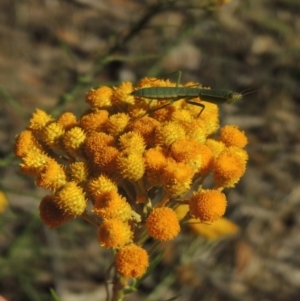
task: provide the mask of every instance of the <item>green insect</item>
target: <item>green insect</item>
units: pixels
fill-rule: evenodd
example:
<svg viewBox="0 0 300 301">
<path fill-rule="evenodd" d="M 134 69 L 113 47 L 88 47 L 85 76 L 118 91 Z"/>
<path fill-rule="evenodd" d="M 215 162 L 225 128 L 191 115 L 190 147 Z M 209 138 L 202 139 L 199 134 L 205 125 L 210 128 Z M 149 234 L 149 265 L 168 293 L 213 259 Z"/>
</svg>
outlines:
<svg viewBox="0 0 300 301">
<path fill-rule="evenodd" d="M 199 117 L 205 108 L 205 105 L 199 102 L 191 101 L 191 99 L 198 97 L 203 101 L 205 101 L 219 105 L 225 103 L 230 104 L 242 98 L 246 94 L 239 93 L 224 89 L 205 89 L 197 87 L 179 87 L 179 83 L 181 78 L 181 72 L 179 72 L 178 79 L 175 87 L 151 87 L 143 88 L 133 91 L 130 95 L 152 99 L 165 100 L 170 100 L 170 102 L 150 111 L 153 112 L 160 109 L 173 104 L 176 101 L 184 98 L 188 104 L 195 105 L 201 108 L 201 109 L 198 115 Z"/>
</svg>

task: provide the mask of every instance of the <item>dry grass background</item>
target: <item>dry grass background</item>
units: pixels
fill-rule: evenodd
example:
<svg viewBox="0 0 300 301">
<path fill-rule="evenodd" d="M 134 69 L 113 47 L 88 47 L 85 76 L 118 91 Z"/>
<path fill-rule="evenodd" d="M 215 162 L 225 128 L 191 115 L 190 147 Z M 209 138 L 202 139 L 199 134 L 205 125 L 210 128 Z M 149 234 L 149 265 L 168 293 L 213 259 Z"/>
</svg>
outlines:
<svg viewBox="0 0 300 301">
<path fill-rule="evenodd" d="M 239 92 L 249 88 L 257 91 L 233 106 L 221 106 L 222 124 L 238 124 L 249 136 L 248 150 L 250 157 L 247 172 L 236 188 L 228 192 L 229 205 L 227 216 L 241 227 L 239 235 L 213 244 L 184 235 L 170 246 L 165 246 L 166 256 L 158 271 L 141 286 L 139 293 L 128 296 L 128 300 L 166 300 L 178 294 L 178 300 L 228 301 L 277 300 L 300 300 L 300 156 L 299 125 L 300 39 L 300 2 L 296 0 L 234 0 L 219 9 L 202 9 L 210 1 L 116 0 L 72 0 L 68 1 L 50 0 L 0 0 L 0 7 L 0 161 L 0 188 L 8 193 L 10 208 L 0 219 L 0 293 L 10 301 L 49 300 L 49 287 L 53 287 L 64 301 L 77 300 L 105 300 L 104 273 L 111 256 L 100 248 L 95 240 L 95 230 L 82 221 L 75 221 L 55 231 L 45 229 L 38 218 L 38 202 L 45 192 L 35 187 L 32 180 L 18 174 L 18 163 L 12 155 L 14 136 L 24 128 L 33 110 L 38 107 L 55 114 L 67 110 L 79 112 L 85 107 L 84 94 L 89 87 L 105 84 L 115 85 L 123 80 L 137 80 L 147 75 L 163 76 L 177 70 L 183 70 L 183 81 L 193 80 L 216 88 L 227 88 Z"/>
</svg>

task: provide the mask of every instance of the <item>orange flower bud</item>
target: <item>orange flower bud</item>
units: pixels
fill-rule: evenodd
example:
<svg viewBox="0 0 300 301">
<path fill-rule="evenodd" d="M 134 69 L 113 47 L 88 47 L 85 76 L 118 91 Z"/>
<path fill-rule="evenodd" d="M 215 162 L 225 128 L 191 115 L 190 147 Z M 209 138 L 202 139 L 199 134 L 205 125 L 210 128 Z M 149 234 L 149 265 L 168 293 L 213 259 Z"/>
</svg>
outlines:
<svg viewBox="0 0 300 301">
<path fill-rule="evenodd" d="M 214 162 L 213 174 L 214 180 L 216 187 L 234 187 L 235 185 L 240 179 L 244 173 L 246 168 L 246 162 L 245 157 L 242 156 L 241 153 L 236 151 L 235 148 L 228 148 L 223 151 Z"/>
<path fill-rule="evenodd" d="M 114 146 L 115 142 L 114 137 L 103 132 L 91 132 L 86 138 L 84 148 L 85 153 L 88 158 L 94 156 L 98 151 L 100 149 L 104 147 L 110 146 Z"/>
<path fill-rule="evenodd" d="M 112 106 L 111 99 L 113 93 L 113 89 L 109 87 L 104 86 L 97 89 L 93 89 L 86 93 L 86 102 L 90 104 L 92 108 L 96 108 L 101 109 L 109 108 Z"/>
<path fill-rule="evenodd" d="M 22 131 L 17 137 L 16 135 L 16 141 L 15 145 L 14 150 L 16 156 L 21 158 L 25 156 L 28 152 L 33 151 L 33 149 L 42 151 L 42 147 L 38 142 L 34 136 L 33 132 L 29 130 L 24 130 L 26 131 Z"/>
<path fill-rule="evenodd" d="M 108 119 L 108 112 L 105 110 L 95 110 L 81 117 L 80 122 L 80 124 L 86 132 L 89 132 L 98 131 L 102 130 L 103 126 Z"/>
<path fill-rule="evenodd" d="M 223 193 L 217 190 L 204 190 L 195 193 L 189 200 L 190 214 L 192 217 L 200 219 L 201 222 L 212 222 L 224 215 L 226 208 L 227 204 L 226 197 Z"/>
<path fill-rule="evenodd" d="M 98 239 L 101 245 L 102 246 L 108 248 L 120 248 L 127 244 L 131 242 L 133 235 L 133 234 L 128 223 L 121 222 L 120 220 L 109 219 L 105 219 L 99 228 L 98 233 Z"/>
<path fill-rule="evenodd" d="M 180 227 L 178 218 L 175 212 L 171 208 L 165 207 L 155 208 L 149 215 L 146 220 L 146 227 L 149 235 L 155 239 L 161 241 L 166 241 L 174 239 L 178 235 L 180 231 Z"/>
<path fill-rule="evenodd" d="M 128 125 L 128 129 L 136 133 L 141 135 L 144 139 L 144 140 L 149 147 L 153 145 L 154 143 L 155 134 L 155 130 L 159 123 L 156 119 L 146 116 L 144 117 L 136 120 L 132 122 Z"/>
<path fill-rule="evenodd" d="M 178 162 L 182 162 L 187 164 L 191 167 L 194 172 L 201 168 L 202 162 L 202 160 L 201 155 L 199 151 L 201 144 L 196 141 L 192 139 L 181 139 L 176 141 L 172 144 L 172 145 L 170 149 L 170 153 L 173 158 Z"/>
<path fill-rule="evenodd" d="M 167 165 L 164 169 L 162 173 L 160 178 L 164 188 L 171 196 L 176 196 L 181 195 L 189 190 L 192 180 L 192 178 L 194 174 L 190 166 L 186 165 L 188 164 L 174 162 L 170 160 L 169 160 Z"/>
<path fill-rule="evenodd" d="M 138 278 L 144 275 L 149 265 L 149 257 L 146 251 L 141 247 L 134 244 L 130 244 L 120 249 L 116 255 L 115 260 L 116 268 L 119 273 L 124 277 L 131 278 Z"/>
<path fill-rule="evenodd" d="M 44 223 L 45 224 L 50 228 L 56 228 L 60 226 L 70 220 L 74 217 L 73 215 L 68 213 L 62 208 L 60 206 L 55 197 L 55 196 L 51 195 L 47 195 L 41 200 L 39 208 L 41 218 Z"/>
<path fill-rule="evenodd" d="M 149 184 L 152 185 L 159 185 L 160 183 L 160 176 L 164 168 L 166 167 L 167 163 L 167 159 L 165 151 L 160 147 L 156 147 L 154 148 L 148 149 L 144 155 L 146 172 L 146 178 Z"/>
<path fill-rule="evenodd" d="M 78 125 L 77 119 L 75 115 L 73 113 L 69 112 L 64 112 L 66 113 L 61 114 L 57 121 L 65 130 L 69 130 L 69 129 Z"/>
<path fill-rule="evenodd" d="M 236 146 L 242 148 L 246 145 L 248 141 L 246 136 L 245 135 L 244 131 L 240 131 L 237 126 L 233 125 L 227 125 L 222 128 L 221 129 L 220 134 L 219 141 L 222 141 L 227 147 L 232 146 Z"/>
<path fill-rule="evenodd" d="M 107 191 L 109 192 L 104 192 L 99 195 L 98 196 L 94 205 L 94 207 L 93 211 L 97 214 L 103 218 L 110 219 L 117 219 L 123 221 L 127 221 L 130 219 L 131 215 L 131 208 L 129 204 L 124 197 L 121 197 L 117 192 L 113 191 Z"/>
</svg>

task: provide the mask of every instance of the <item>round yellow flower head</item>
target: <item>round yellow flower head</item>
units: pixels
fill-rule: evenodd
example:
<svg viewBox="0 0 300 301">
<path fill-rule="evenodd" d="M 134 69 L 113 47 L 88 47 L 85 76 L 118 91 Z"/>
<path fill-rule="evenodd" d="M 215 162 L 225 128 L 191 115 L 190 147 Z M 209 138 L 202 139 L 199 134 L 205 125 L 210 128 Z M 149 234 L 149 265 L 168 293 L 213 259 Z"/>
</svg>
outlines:
<svg viewBox="0 0 300 301">
<path fill-rule="evenodd" d="M 168 147 L 177 140 L 185 138 L 185 132 L 183 128 L 179 123 L 175 122 L 167 122 L 163 124 L 162 124 L 156 128 L 156 134 L 155 132 L 156 142 L 159 146 L 160 145 Z"/>
<path fill-rule="evenodd" d="M 85 198 L 85 193 L 84 193 L 82 188 L 77 185 L 76 183 L 71 181 L 72 182 L 67 182 L 63 187 L 62 189 L 56 192 L 56 201 L 61 209 L 67 214 L 74 216 L 74 217 L 80 215 L 84 212 L 87 205 L 87 201 Z"/>
<path fill-rule="evenodd" d="M 75 115 L 73 113 L 69 112 L 64 112 L 66 113 L 61 114 L 59 118 L 57 119 L 57 123 L 59 123 L 65 130 L 69 130 L 69 129 L 78 125 L 77 119 Z"/>
<path fill-rule="evenodd" d="M 228 148 L 223 151 L 214 162 L 213 175 L 214 180 L 216 187 L 234 187 L 235 185 L 240 179 L 244 173 L 246 168 L 246 162 L 245 157 L 241 156 L 241 153 L 236 151 L 235 148 Z"/>
<path fill-rule="evenodd" d="M 45 112 L 39 109 L 36 109 L 36 110 L 29 122 L 29 124 L 28 128 L 34 132 L 38 132 L 43 129 L 46 125 L 54 120 L 52 117 Z"/>
<path fill-rule="evenodd" d="M 98 131 L 102 130 L 103 127 L 106 122 L 107 122 L 108 118 L 108 112 L 105 110 L 95 110 L 93 111 L 88 113 L 81 117 L 80 122 L 80 124 L 85 131 L 88 132 Z"/>
<path fill-rule="evenodd" d="M 111 98 L 113 93 L 113 89 L 109 87 L 104 86 L 97 89 L 93 89 L 86 93 L 86 102 L 90 104 L 92 108 L 96 108 L 101 109 L 110 108 L 112 105 Z"/>
<path fill-rule="evenodd" d="M 224 143 L 220 141 L 217 141 L 213 139 L 207 139 L 205 145 L 209 146 L 208 147 L 212 152 L 214 156 L 214 158 L 217 158 L 219 155 L 225 148 L 226 147 Z"/>
<path fill-rule="evenodd" d="M 200 219 L 201 222 L 212 222 L 224 215 L 226 208 L 227 204 L 226 197 L 223 193 L 217 190 L 204 190 L 195 193 L 189 200 L 190 214 L 192 217 Z"/>
<path fill-rule="evenodd" d="M 131 82 L 124 82 L 118 87 L 114 88 L 114 91 L 111 99 L 113 105 L 121 109 L 125 109 L 128 105 L 133 105 L 135 102 L 134 96 L 130 95 L 133 90 L 133 86 Z"/>
<path fill-rule="evenodd" d="M 87 186 L 88 188 L 88 190 L 92 196 L 96 198 L 104 192 L 112 192 L 110 191 L 116 192 L 118 191 L 118 187 L 117 186 L 111 179 L 104 175 L 100 175 L 99 177 L 90 179 Z"/>
<path fill-rule="evenodd" d="M 116 255 L 115 260 L 116 268 L 119 273 L 124 277 L 129 278 L 138 278 L 143 276 L 146 272 L 149 265 L 149 257 L 146 251 L 141 247 L 134 244 L 130 244 L 120 249 Z"/>
<path fill-rule="evenodd" d="M 127 111 L 129 116 L 133 119 L 137 119 L 142 117 L 148 114 L 149 108 L 149 102 L 143 101 L 144 102 L 139 101 L 138 102 L 131 106 L 129 106 Z"/>
<path fill-rule="evenodd" d="M 207 135 L 205 131 L 205 127 L 201 126 L 199 119 L 197 120 L 193 120 L 189 122 L 182 122 L 180 123 L 181 125 L 184 129 L 186 133 L 186 138 L 189 138 L 194 140 L 201 144 L 204 144 L 207 138 Z"/>
<path fill-rule="evenodd" d="M 243 149 L 236 146 L 229 146 L 231 147 L 227 147 L 227 150 L 234 153 L 242 158 L 242 159 L 245 163 L 246 164 L 247 160 L 248 162 L 249 156 L 246 150 Z"/>
<path fill-rule="evenodd" d="M 129 244 L 132 240 L 133 234 L 130 227 L 127 223 L 122 222 L 119 220 L 109 219 L 105 219 L 99 228 L 98 233 L 98 239 L 100 243 L 101 246 L 108 248 L 114 248 L 114 249 L 123 247 L 124 245 Z"/>
<path fill-rule="evenodd" d="M 156 110 L 155 111 L 151 113 L 151 117 L 160 122 L 160 123 L 169 122 L 171 121 L 171 117 L 174 113 L 176 110 L 173 105 L 171 106 L 167 106 L 163 108 L 160 107 L 165 106 L 163 105 L 170 103 L 167 101 L 159 101 L 157 105 L 154 101 L 151 101 L 150 105 L 149 106 L 148 111 L 152 110 Z"/>
<path fill-rule="evenodd" d="M 222 127 L 220 132 L 219 141 L 222 141 L 227 147 L 232 146 L 236 146 L 242 148 L 246 145 L 248 141 L 246 136 L 245 135 L 244 131 L 240 131 L 237 126 L 233 125 L 227 125 L 223 127 Z"/>
<path fill-rule="evenodd" d="M 43 222 L 50 228 L 56 228 L 67 222 L 72 219 L 73 219 L 74 216 L 65 211 L 63 208 L 61 208 L 55 196 L 51 195 L 46 195 L 41 201 L 39 206 L 40 216 Z"/>
<path fill-rule="evenodd" d="M 201 103 L 205 105 L 205 108 L 201 114 L 201 119 L 205 121 L 200 125 L 204 126 L 207 137 L 215 133 L 219 128 L 219 120 L 218 107 L 217 105 L 206 102 L 203 102 Z"/>
<path fill-rule="evenodd" d="M 93 170 L 96 174 L 102 173 L 102 172 L 106 173 L 111 176 L 116 176 L 117 163 L 116 162 L 119 152 L 117 148 L 108 146 L 107 147 L 103 147 L 98 149 L 90 160 L 94 163 Z"/>
<path fill-rule="evenodd" d="M 173 121 L 189 123 L 193 121 L 193 117 L 189 111 L 185 109 L 175 109 L 170 116 L 169 120 Z"/>
<path fill-rule="evenodd" d="M 16 142 L 14 148 L 14 152 L 16 156 L 20 158 L 25 157 L 27 153 L 34 150 L 38 150 L 42 151 L 42 147 L 38 142 L 35 137 L 32 131 L 28 130 L 26 130 L 21 132 L 17 137 L 16 135 Z"/>
<path fill-rule="evenodd" d="M 120 134 L 124 131 L 128 124 L 130 120 L 130 118 L 128 114 L 124 113 L 116 113 L 118 114 L 111 115 L 105 125 L 105 128 L 108 133 L 113 136 L 116 136 Z"/>
<path fill-rule="evenodd" d="M 71 180 L 76 182 L 78 183 L 82 183 L 86 182 L 89 178 L 89 173 L 90 175 L 89 168 L 86 162 L 78 161 L 77 162 L 71 163 L 69 167 L 68 174 Z"/>
<path fill-rule="evenodd" d="M 96 200 L 93 211 L 98 215 L 102 217 L 102 218 L 111 219 L 117 219 L 121 221 L 128 221 L 131 217 L 131 208 L 129 204 L 124 197 L 121 197 L 117 192 L 113 191 L 108 191 L 110 192 L 104 192 L 99 195 Z"/>
<path fill-rule="evenodd" d="M 198 150 L 200 149 L 201 145 L 200 143 L 192 139 L 181 139 L 176 141 L 171 145 L 170 152 L 171 156 L 178 162 L 182 162 L 187 164 L 191 167 L 194 172 L 200 169 L 202 162 L 201 154 Z"/>
<path fill-rule="evenodd" d="M 201 157 L 202 163 L 200 167 L 197 171 L 197 174 L 203 175 L 208 174 L 211 170 L 212 172 L 214 161 L 214 156 L 210 148 L 206 145 L 200 145 L 198 149 L 198 151 Z"/>
<path fill-rule="evenodd" d="M 63 136 L 65 131 L 62 125 L 56 122 L 50 122 L 52 123 L 48 123 L 42 130 L 42 134 L 41 134 L 43 142 L 49 146 L 53 149 L 61 149 L 61 140 Z"/>
<path fill-rule="evenodd" d="M 145 168 L 146 178 L 148 183 L 153 186 L 156 185 L 160 185 L 160 176 L 164 168 L 166 167 L 167 163 L 167 156 L 165 150 L 160 147 L 156 147 L 150 149 L 145 152 L 144 156 L 145 164 Z"/>
<path fill-rule="evenodd" d="M 180 162 L 175 162 L 169 159 L 167 165 L 164 169 L 161 175 L 160 179 L 163 186 L 170 196 L 177 196 L 181 195 L 189 190 L 192 180 L 194 173 L 191 168 L 191 167 L 184 163 Z"/>
<path fill-rule="evenodd" d="M 142 154 L 144 152 L 145 148 L 145 143 L 143 137 L 138 133 L 130 131 L 120 136 L 119 141 L 119 145 L 122 151 L 126 150 L 126 151 L 130 152 L 134 151 Z"/>
<path fill-rule="evenodd" d="M 178 235 L 180 231 L 180 227 L 178 218 L 175 212 L 171 208 L 165 207 L 155 208 L 149 215 L 146 220 L 146 228 L 150 236 L 157 240 L 162 241 L 166 241 L 174 239 Z"/>
<path fill-rule="evenodd" d="M 38 175 L 43 169 L 47 161 L 49 161 L 51 158 L 42 151 L 40 149 L 34 148 L 32 150 L 27 153 L 23 159 L 22 163 L 20 165 L 21 169 L 21 173 L 22 172 L 26 174 Z"/>
<path fill-rule="evenodd" d="M 144 160 L 141 153 L 136 152 L 132 152 L 122 151 L 117 158 L 117 168 L 123 178 L 133 182 L 137 181 L 143 177 L 145 169 L 144 164 Z"/>
<path fill-rule="evenodd" d="M 45 164 L 43 169 L 42 169 L 41 173 L 38 174 L 36 180 L 36 184 L 40 187 L 42 187 L 48 189 L 52 191 L 56 191 L 57 190 L 66 184 L 66 174 L 64 168 L 57 162 L 53 159 L 49 159 Z"/>
<path fill-rule="evenodd" d="M 148 147 L 150 147 L 154 145 L 155 135 L 155 130 L 159 123 L 156 119 L 147 116 L 143 117 L 143 118 L 132 121 L 128 126 L 128 130 L 132 131 L 142 136 Z"/>
<path fill-rule="evenodd" d="M 85 153 L 88 158 L 94 156 L 98 151 L 100 149 L 104 147 L 111 146 L 115 146 L 115 142 L 114 137 L 103 132 L 91 132 L 86 138 L 84 148 Z"/>
<path fill-rule="evenodd" d="M 63 143 L 66 150 L 69 154 L 75 157 L 80 156 L 82 156 L 82 152 L 84 144 L 86 138 L 86 134 L 84 132 L 81 128 L 76 126 L 72 128 L 66 132 L 65 133 L 63 137 Z"/>
</svg>

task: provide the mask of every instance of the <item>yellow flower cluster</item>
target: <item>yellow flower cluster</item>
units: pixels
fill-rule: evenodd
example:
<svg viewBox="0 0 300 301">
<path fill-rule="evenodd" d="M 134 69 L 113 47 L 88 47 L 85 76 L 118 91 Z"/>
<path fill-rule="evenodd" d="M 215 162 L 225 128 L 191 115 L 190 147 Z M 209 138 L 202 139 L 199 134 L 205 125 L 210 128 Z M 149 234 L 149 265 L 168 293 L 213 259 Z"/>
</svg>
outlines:
<svg viewBox="0 0 300 301">
<path fill-rule="evenodd" d="M 76 217 L 81 217 L 98 226 L 98 239 L 101 246 L 116 250 L 116 267 L 119 273 L 125 277 L 140 277 L 145 273 L 148 266 L 148 255 L 141 245 L 149 235 L 159 241 L 171 240 L 177 236 L 180 231 L 179 221 L 174 209 L 178 203 L 189 205 L 188 215 L 203 222 L 214 222 L 226 212 L 226 197 L 221 191 L 228 187 L 234 187 L 245 171 L 248 156 L 243 148 L 247 142 L 246 135 L 235 126 L 225 126 L 219 130 L 218 106 L 204 101 L 205 109 L 199 117 L 200 107 L 186 103 L 184 99 L 174 101 L 173 105 L 168 105 L 169 100 L 151 99 L 134 96 L 130 93 L 137 89 L 148 87 L 174 87 L 176 83 L 152 78 L 144 78 L 134 88 L 131 82 L 126 82 L 117 87 L 102 87 L 89 91 L 86 96 L 86 102 L 91 106 L 79 119 L 71 112 L 64 113 L 56 119 L 38 108 L 30 120 L 27 128 L 16 137 L 15 153 L 21 160 L 21 172 L 34 177 L 37 185 L 51 191 L 41 201 L 39 209 L 42 221 L 52 229 Z M 210 173 L 215 184 L 207 189 L 202 189 L 205 180 Z M 193 195 L 189 199 L 185 196 L 192 191 Z M 202 101 L 198 97 L 192 101 Z"/>
</svg>

